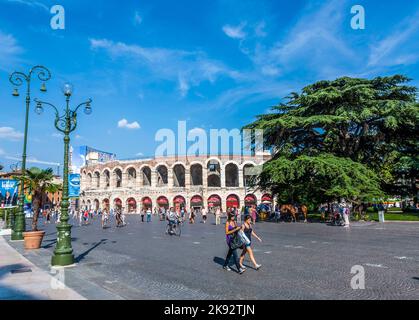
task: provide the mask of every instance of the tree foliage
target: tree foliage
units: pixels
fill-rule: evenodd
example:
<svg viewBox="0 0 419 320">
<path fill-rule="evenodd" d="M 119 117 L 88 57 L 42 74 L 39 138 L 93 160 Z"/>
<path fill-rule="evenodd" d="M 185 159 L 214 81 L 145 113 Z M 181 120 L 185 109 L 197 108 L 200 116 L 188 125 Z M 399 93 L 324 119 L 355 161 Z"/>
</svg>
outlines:
<svg viewBox="0 0 419 320">
<path fill-rule="evenodd" d="M 286 102 L 272 108 L 272 113 L 257 116 L 256 121 L 247 126 L 248 129 L 264 129 L 264 145 L 273 149 L 273 159 L 266 164 L 258 183 L 261 188 L 274 188 L 278 194 L 285 193 L 289 198 L 305 194 L 314 201 L 332 197 L 354 197 L 361 200 L 364 196 L 377 196 L 379 190 L 389 193 L 401 192 L 400 182 L 402 177 L 407 181 L 404 192 L 411 194 L 415 193 L 415 181 L 418 171 L 418 147 L 419 105 L 417 101 L 417 88 L 406 84 L 411 80 L 401 75 L 388 77 L 379 77 L 371 80 L 345 77 L 330 81 L 319 81 L 302 89 L 301 93 L 292 92 Z M 310 173 L 309 168 L 315 170 Z"/>
<path fill-rule="evenodd" d="M 32 195 L 32 208 L 34 213 L 32 223 L 32 230 L 35 231 L 37 230 L 37 224 L 39 216 L 39 211 L 43 204 L 42 202 L 43 196 L 46 192 L 53 193 L 60 191 L 61 185 L 53 183 L 54 176 L 52 168 L 44 169 L 33 167 L 26 171 L 26 175 L 22 178 L 23 182 L 28 193 Z"/>
</svg>

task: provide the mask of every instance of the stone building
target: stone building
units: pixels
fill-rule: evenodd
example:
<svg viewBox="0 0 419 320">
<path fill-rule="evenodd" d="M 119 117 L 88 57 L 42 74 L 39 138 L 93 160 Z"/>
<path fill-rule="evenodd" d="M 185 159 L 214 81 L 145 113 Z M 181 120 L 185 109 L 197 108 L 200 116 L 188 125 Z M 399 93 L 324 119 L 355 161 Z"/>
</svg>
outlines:
<svg viewBox="0 0 419 320">
<path fill-rule="evenodd" d="M 224 210 L 229 207 L 235 207 L 240 208 L 244 205 L 258 204 L 262 202 L 272 202 L 272 197 L 257 190 L 250 190 L 248 181 L 252 172 L 270 158 L 270 154 L 263 154 L 259 156 L 243 156 L 237 157 L 225 156 L 163 157 L 150 159 L 124 160 L 93 164 L 81 168 L 81 185 L 80 204 L 82 208 L 90 208 L 94 209 L 119 206 L 129 213 L 137 212 L 144 207 L 179 207 L 194 208 L 203 206 L 212 208 L 220 207 Z"/>
</svg>

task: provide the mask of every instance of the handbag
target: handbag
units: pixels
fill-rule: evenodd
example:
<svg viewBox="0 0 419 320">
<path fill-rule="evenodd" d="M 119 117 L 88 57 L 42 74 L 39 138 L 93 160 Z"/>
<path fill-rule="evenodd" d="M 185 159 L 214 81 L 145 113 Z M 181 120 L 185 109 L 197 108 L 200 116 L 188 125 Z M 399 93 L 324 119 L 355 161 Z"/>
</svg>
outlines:
<svg viewBox="0 0 419 320">
<path fill-rule="evenodd" d="M 240 230 L 238 233 L 238 235 L 241 239 L 242 241 L 245 245 L 249 245 L 251 243 L 249 239 L 243 231 L 244 230 Z"/>
<path fill-rule="evenodd" d="M 231 236 L 230 244 L 230 248 L 234 250 L 234 249 L 241 248 L 244 244 L 243 240 L 242 239 L 238 234 L 238 232 L 235 233 L 235 234 Z"/>
</svg>

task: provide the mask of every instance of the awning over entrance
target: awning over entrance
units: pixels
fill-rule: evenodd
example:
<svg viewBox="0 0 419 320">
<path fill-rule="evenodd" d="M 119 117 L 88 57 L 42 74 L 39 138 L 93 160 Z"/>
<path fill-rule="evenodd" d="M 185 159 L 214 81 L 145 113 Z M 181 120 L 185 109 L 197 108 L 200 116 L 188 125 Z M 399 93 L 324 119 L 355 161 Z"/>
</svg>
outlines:
<svg viewBox="0 0 419 320">
<path fill-rule="evenodd" d="M 203 206 L 203 200 L 201 196 L 197 195 L 196 195 L 191 198 L 191 206 Z"/>
<path fill-rule="evenodd" d="M 273 200 L 272 196 L 270 194 L 266 194 L 262 196 L 262 202 L 272 202 Z"/>
<path fill-rule="evenodd" d="M 161 206 L 165 206 L 169 204 L 169 202 L 167 198 L 163 196 L 161 196 L 157 199 L 157 203 Z"/>
<path fill-rule="evenodd" d="M 227 198 L 226 202 L 227 208 L 238 208 L 239 206 L 239 200 L 238 196 L 234 195 L 229 195 Z"/>
<path fill-rule="evenodd" d="M 211 195 L 208 199 L 208 206 L 211 207 L 221 207 L 221 198 L 217 195 Z"/>
<path fill-rule="evenodd" d="M 245 204 L 246 206 L 253 205 L 257 204 L 257 200 L 255 195 L 251 194 L 248 194 L 245 198 Z"/>
</svg>

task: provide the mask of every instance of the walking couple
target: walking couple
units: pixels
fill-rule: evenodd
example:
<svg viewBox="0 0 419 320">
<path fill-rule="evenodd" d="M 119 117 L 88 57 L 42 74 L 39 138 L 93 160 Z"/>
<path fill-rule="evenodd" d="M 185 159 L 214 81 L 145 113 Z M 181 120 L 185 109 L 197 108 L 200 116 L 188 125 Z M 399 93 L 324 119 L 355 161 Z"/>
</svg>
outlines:
<svg viewBox="0 0 419 320">
<path fill-rule="evenodd" d="M 246 254 L 249 253 L 250 260 L 251 260 L 256 270 L 260 269 L 261 265 L 257 264 L 251 246 L 251 240 L 252 236 L 259 240 L 261 243 L 261 239 L 253 230 L 252 225 L 252 217 L 248 215 L 244 217 L 244 222 L 242 226 L 238 226 L 236 220 L 236 214 L 229 213 L 227 221 L 225 227 L 226 238 L 228 247 L 228 251 L 223 268 L 228 271 L 230 271 L 229 262 L 231 257 L 233 256 L 235 264 L 239 273 L 241 274 L 247 269 L 243 264 L 244 259 Z M 239 258 L 237 249 L 243 249 Z"/>
</svg>

